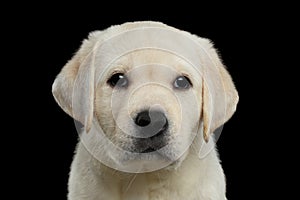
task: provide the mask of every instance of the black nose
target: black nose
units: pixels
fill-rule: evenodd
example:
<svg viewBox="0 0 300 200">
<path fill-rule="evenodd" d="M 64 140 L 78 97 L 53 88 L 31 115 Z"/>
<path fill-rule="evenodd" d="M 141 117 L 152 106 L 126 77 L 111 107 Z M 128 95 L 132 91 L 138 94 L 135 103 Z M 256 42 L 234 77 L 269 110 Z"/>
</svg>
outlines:
<svg viewBox="0 0 300 200">
<path fill-rule="evenodd" d="M 143 127 L 149 125 L 151 123 L 151 119 L 149 113 L 149 111 L 143 111 L 139 113 L 138 114 L 135 120 L 135 124 L 141 127 Z"/>
<path fill-rule="evenodd" d="M 151 137 L 155 135 L 157 135 L 156 136 L 165 132 L 168 128 L 168 121 L 165 115 L 162 111 L 152 110 L 146 110 L 139 113 L 138 114 L 135 119 L 135 123 L 138 127 L 139 131 L 145 136 L 143 137 Z"/>
</svg>

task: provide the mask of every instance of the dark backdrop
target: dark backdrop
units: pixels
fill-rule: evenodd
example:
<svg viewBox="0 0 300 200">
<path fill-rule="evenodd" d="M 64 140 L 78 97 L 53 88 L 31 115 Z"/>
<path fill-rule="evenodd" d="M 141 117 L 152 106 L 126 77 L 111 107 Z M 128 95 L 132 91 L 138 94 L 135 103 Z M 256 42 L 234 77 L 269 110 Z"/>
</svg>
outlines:
<svg viewBox="0 0 300 200">
<path fill-rule="evenodd" d="M 23 147 L 17 152 L 21 154 L 21 158 L 26 156 L 26 164 L 20 169 L 14 170 L 17 176 L 25 175 L 18 184 L 19 188 L 24 188 L 23 196 L 28 196 L 32 199 L 40 199 L 46 195 L 46 199 L 66 199 L 68 174 L 77 140 L 77 135 L 73 121 L 55 102 L 51 92 L 51 86 L 56 76 L 64 65 L 79 47 L 82 41 L 90 31 L 104 29 L 112 25 L 130 21 L 146 20 L 161 21 L 167 24 L 212 40 L 219 51 L 234 81 L 240 97 L 236 113 L 224 127 L 221 137 L 217 143 L 222 163 L 227 179 L 227 195 L 229 200 L 256 199 L 260 196 L 268 197 L 273 190 L 267 191 L 266 187 L 269 183 L 269 177 L 275 178 L 266 163 L 271 162 L 275 159 L 272 148 L 265 148 L 271 138 L 268 131 L 267 113 L 272 110 L 267 97 L 274 89 L 272 82 L 267 81 L 266 73 L 272 66 L 268 63 L 271 57 L 265 53 L 273 48 L 269 39 L 270 34 L 267 30 L 272 22 L 268 17 L 255 19 L 251 16 L 256 15 L 261 11 L 254 12 L 242 10 L 236 11 L 229 16 L 226 12 L 221 14 L 214 18 L 204 15 L 200 12 L 187 13 L 157 14 L 151 13 L 133 13 L 108 15 L 95 12 L 84 14 L 75 11 L 67 14 L 54 9 L 45 13 L 41 11 L 36 11 L 30 16 L 24 15 L 24 19 L 10 24 L 15 32 L 11 35 L 17 43 L 17 49 L 22 56 L 10 60 L 18 64 L 18 76 L 23 77 L 16 87 L 22 94 L 15 98 L 18 106 L 26 109 L 22 114 L 22 121 L 26 122 L 18 132 L 16 145 Z M 264 96 L 258 97 L 258 93 L 263 93 Z M 19 194 L 11 192 L 13 196 Z M 17 184 L 12 180 L 12 185 Z"/>
</svg>

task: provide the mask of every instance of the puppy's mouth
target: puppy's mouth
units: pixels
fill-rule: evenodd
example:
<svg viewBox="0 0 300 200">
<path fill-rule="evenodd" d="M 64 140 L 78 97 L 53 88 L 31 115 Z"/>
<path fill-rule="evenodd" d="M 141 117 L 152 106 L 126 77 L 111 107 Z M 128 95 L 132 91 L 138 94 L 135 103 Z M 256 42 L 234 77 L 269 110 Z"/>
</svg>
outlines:
<svg viewBox="0 0 300 200">
<path fill-rule="evenodd" d="M 142 153 L 150 153 L 155 151 L 157 150 L 151 147 L 150 147 L 141 152 Z"/>
<path fill-rule="evenodd" d="M 169 132 L 168 134 L 168 129 L 169 125 L 167 120 L 163 127 L 161 127 L 157 134 L 154 135 L 148 138 L 135 138 L 134 141 L 134 149 L 133 151 L 137 153 L 148 153 L 160 150 L 162 148 L 168 144 L 168 138 Z"/>
</svg>

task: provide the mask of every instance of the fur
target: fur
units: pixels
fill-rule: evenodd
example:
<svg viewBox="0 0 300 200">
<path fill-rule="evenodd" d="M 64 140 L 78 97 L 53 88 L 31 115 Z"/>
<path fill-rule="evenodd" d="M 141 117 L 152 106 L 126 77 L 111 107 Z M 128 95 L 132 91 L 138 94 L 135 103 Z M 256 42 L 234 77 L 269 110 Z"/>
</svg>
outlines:
<svg viewBox="0 0 300 200">
<path fill-rule="evenodd" d="M 52 90 L 56 101 L 65 112 L 84 125 L 70 171 L 68 200 L 90 200 L 94 199 L 117 200 L 164 200 L 168 199 L 179 200 L 185 199 L 196 200 L 226 200 L 226 188 L 225 177 L 218 157 L 213 134 L 214 130 L 225 123 L 235 111 L 238 100 L 238 94 L 229 74 L 223 65 L 212 43 L 208 40 L 174 28 L 158 22 L 148 22 L 127 23 L 111 27 L 103 31 L 92 32 L 75 55 L 64 67 L 54 82 Z M 123 132 L 135 133 L 135 126 L 130 120 L 140 111 L 155 105 L 160 105 L 159 109 L 163 110 L 169 121 L 169 129 L 165 137 L 169 145 L 159 153 L 173 162 L 157 170 L 137 171 L 133 174 L 132 168 L 141 169 L 140 167 L 160 163 L 160 158 L 155 154 L 145 157 L 136 157 L 110 148 L 111 143 L 131 152 L 135 148 L 136 141 Z M 112 74 L 120 71 L 127 74 L 130 81 L 130 87 L 122 90 L 114 90 L 106 82 Z M 172 83 L 180 73 L 186 75 L 191 79 L 193 86 L 190 90 L 183 91 L 174 89 Z M 99 140 L 99 126 L 103 130 L 105 137 Z M 120 170 L 129 163 L 127 170 Z M 151 158 L 151 163 L 142 161 Z M 155 83 L 151 85 L 144 85 L 148 82 Z M 98 153 L 105 162 L 97 157 Z M 115 167 L 111 167 L 108 163 L 113 163 Z"/>
</svg>

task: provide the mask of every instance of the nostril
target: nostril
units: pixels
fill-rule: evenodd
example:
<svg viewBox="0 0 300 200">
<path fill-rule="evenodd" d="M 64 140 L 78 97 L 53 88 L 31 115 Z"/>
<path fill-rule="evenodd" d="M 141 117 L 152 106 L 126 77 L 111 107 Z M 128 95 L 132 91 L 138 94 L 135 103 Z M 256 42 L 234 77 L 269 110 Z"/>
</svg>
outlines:
<svg viewBox="0 0 300 200">
<path fill-rule="evenodd" d="M 149 125 L 151 123 L 151 119 L 149 113 L 149 111 L 142 111 L 144 112 L 140 112 L 137 116 L 135 120 L 135 124 L 141 127 L 143 127 Z"/>
</svg>

